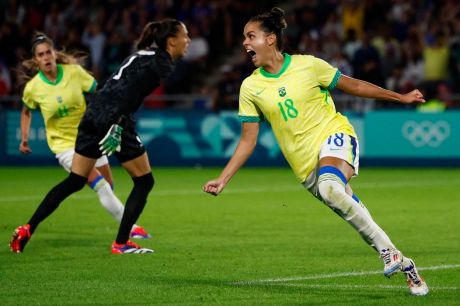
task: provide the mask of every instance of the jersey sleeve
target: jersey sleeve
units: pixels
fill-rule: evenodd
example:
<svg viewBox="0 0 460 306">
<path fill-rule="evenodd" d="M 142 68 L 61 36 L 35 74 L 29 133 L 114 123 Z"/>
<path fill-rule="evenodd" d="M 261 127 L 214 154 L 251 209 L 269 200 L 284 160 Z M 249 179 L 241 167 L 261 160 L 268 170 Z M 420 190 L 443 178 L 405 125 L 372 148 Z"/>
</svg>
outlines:
<svg viewBox="0 0 460 306">
<path fill-rule="evenodd" d="M 260 122 L 265 120 L 261 111 L 253 101 L 250 94 L 248 87 L 244 81 L 240 88 L 239 101 L 239 112 L 238 114 L 241 122 Z"/>
<path fill-rule="evenodd" d="M 334 89 L 342 73 L 336 68 L 331 65 L 325 61 L 319 58 L 313 57 L 313 66 L 316 73 L 317 80 L 320 85 L 328 90 Z"/>
<path fill-rule="evenodd" d="M 81 81 L 81 87 L 83 92 L 91 93 L 95 91 L 97 84 L 97 83 L 93 76 L 90 74 L 83 68 L 79 65 L 75 65 L 77 73 L 78 76 Z"/>
<path fill-rule="evenodd" d="M 23 92 L 22 101 L 25 106 L 30 109 L 36 109 L 37 107 L 37 103 L 34 101 L 32 93 L 34 92 L 31 87 L 33 87 L 32 86 L 30 82 L 26 84 L 26 85 Z"/>
</svg>

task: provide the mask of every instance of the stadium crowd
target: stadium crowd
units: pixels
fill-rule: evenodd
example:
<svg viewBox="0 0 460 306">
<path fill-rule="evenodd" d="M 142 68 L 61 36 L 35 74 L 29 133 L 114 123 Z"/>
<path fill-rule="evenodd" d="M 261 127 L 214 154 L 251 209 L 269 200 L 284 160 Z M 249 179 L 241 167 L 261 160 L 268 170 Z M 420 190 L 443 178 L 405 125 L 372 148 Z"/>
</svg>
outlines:
<svg viewBox="0 0 460 306">
<path fill-rule="evenodd" d="M 148 21 L 170 17 L 180 20 L 188 25 L 191 42 L 188 54 L 178 65 L 176 72 L 165 85 L 164 92 L 169 93 L 187 93 L 199 91 L 201 77 L 197 77 L 205 74 L 207 69 L 214 66 L 218 57 L 223 58 L 240 39 L 242 30 L 240 19 L 245 20 L 261 6 L 254 1 L 235 0 L 229 1 L 195 0 L 176 1 L 160 0 L 153 1 L 143 0 L 132 1 L 120 0 L 99 1 L 87 0 L 55 1 L 45 0 L 31 1 L 12 0 L 0 3 L 1 13 L 0 20 L 0 96 L 18 94 L 23 90 L 16 82 L 16 72 L 23 58 L 30 57 L 31 38 L 36 30 L 43 31 L 57 44 L 56 49 L 64 49 L 68 52 L 85 51 L 88 55 L 86 66 L 101 84 L 118 67 L 122 60 L 132 52 L 137 38 Z M 271 5 L 269 0 L 264 5 Z"/>
<path fill-rule="evenodd" d="M 239 87 L 242 81 L 254 68 L 241 46 L 242 38 L 242 25 L 250 16 L 274 5 L 284 6 L 288 14 L 285 47 L 286 52 L 311 54 L 324 59 L 338 67 L 344 74 L 365 80 L 398 92 L 405 93 L 416 87 L 422 89 L 427 99 L 426 108 L 441 110 L 459 105 L 460 85 L 460 2 L 453 0 L 368 0 L 278 1 L 216 0 L 110 0 L 102 2 L 91 0 L 54 1 L 46 0 L 30 1 L 24 0 L 0 1 L 0 97 L 20 95 L 22 90 L 16 79 L 16 72 L 22 60 L 30 55 L 31 36 L 38 30 L 45 32 L 57 43 L 57 49 L 63 48 L 67 51 L 83 51 L 88 54 L 86 66 L 101 84 L 133 50 L 135 39 L 148 21 L 170 17 L 184 21 L 188 25 L 191 42 L 188 55 L 178 63 L 175 73 L 157 90 L 157 94 L 204 94 L 212 96 L 213 104 L 207 106 L 216 110 L 237 108 Z M 16 101 L 12 103 L 2 103 L 0 107 L 19 107 L 20 103 Z M 383 107 L 377 101 L 373 107 Z"/>
<path fill-rule="evenodd" d="M 453 0 L 439 1 L 387 0 L 330 0 L 328 1 L 305 1 L 288 12 L 285 49 L 289 53 L 311 54 L 324 59 L 340 69 L 344 74 L 368 81 L 398 92 L 406 93 L 416 88 L 421 88 L 429 102 L 424 106 L 427 110 L 431 108 L 437 110 L 459 106 L 460 82 L 460 2 Z M 244 55 L 236 66 L 224 66 L 222 72 L 223 76 L 217 87 L 219 92 L 221 108 L 237 108 L 237 93 L 241 82 L 253 68 Z M 374 107 L 413 107 L 396 104 L 386 104 L 375 103 Z"/>
</svg>

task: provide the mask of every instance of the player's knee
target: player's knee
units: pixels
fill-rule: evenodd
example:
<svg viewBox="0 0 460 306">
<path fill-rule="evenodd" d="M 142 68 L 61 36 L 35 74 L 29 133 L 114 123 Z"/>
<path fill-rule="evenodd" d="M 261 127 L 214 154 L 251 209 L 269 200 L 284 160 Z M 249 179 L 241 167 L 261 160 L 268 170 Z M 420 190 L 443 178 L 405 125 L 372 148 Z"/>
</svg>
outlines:
<svg viewBox="0 0 460 306">
<path fill-rule="evenodd" d="M 340 197 L 345 193 L 343 185 L 342 185 L 335 180 L 329 179 L 328 179 L 320 182 L 319 182 L 318 186 L 318 190 L 320 195 L 324 202 L 328 204 L 332 204 L 337 202 Z"/>
<path fill-rule="evenodd" d="M 151 172 L 149 173 L 139 177 L 133 177 L 134 187 L 139 190 L 143 192 L 148 194 L 152 189 L 153 188 L 155 183 L 154 178 Z"/>
<path fill-rule="evenodd" d="M 67 178 L 66 177 L 65 184 L 66 187 L 69 191 L 76 192 L 80 190 L 83 189 L 86 184 L 87 180 L 87 178 L 83 176 L 81 176 L 72 172 L 71 172 Z"/>
<path fill-rule="evenodd" d="M 346 180 L 339 170 L 333 167 L 324 167 L 320 169 L 318 181 L 318 191 L 323 201 L 330 207 L 336 211 L 341 212 L 345 211 L 348 207 L 343 207 L 344 199 L 347 195 L 345 190 Z"/>
<path fill-rule="evenodd" d="M 107 182 L 102 175 L 98 175 L 93 181 L 89 182 L 88 182 L 91 189 L 97 191 L 103 186 L 106 184 L 107 184 Z"/>
</svg>

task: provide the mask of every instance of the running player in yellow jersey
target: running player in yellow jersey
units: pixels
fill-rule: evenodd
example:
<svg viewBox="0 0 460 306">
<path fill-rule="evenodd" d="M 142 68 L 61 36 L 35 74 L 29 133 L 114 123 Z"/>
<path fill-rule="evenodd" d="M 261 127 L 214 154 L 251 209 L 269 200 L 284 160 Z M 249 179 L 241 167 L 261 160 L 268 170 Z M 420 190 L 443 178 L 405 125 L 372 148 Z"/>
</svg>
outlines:
<svg viewBox="0 0 460 306">
<path fill-rule="evenodd" d="M 21 142 L 18 150 L 24 154 L 30 154 L 32 151 L 28 144 L 29 133 L 32 116 L 31 109 L 39 109 L 43 117 L 45 125 L 47 140 L 50 149 L 55 155 L 60 164 L 69 173 L 71 168 L 78 126 L 86 109 L 86 102 L 83 93 L 92 93 L 96 88 L 96 80 L 78 64 L 77 58 L 66 53 L 55 50 L 53 41 L 42 33 L 37 33 L 33 39 L 32 48 L 33 58 L 23 62 L 24 67 L 34 76 L 30 78 L 24 74 L 21 78 L 28 79 L 23 94 L 23 99 L 24 106 L 21 113 Z M 113 181 L 110 167 L 106 156 L 102 156 L 97 161 L 88 178 L 88 184 L 97 194 L 102 205 L 119 223 L 122 219 L 124 207 L 120 201 L 113 192 L 111 186 Z M 38 224 L 49 215 L 49 208 L 39 206 L 30 221 L 24 227 L 32 234 Z M 141 226 L 134 225 L 131 232 L 131 238 L 149 238 L 150 236 Z"/>
<path fill-rule="evenodd" d="M 271 11 L 251 18 L 244 28 L 244 46 L 257 69 L 243 81 L 240 91 L 239 114 L 242 124 L 242 132 L 240 141 L 232 157 L 218 178 L 207 182 L 203 187 L 204 191 L 214 195 L 220 194 L 230 180 L 252 153 L 256 145 L 260 122 L 266 120 L 270 123 L 281 150 L 300 182 L 315 196 L 350 224 L 380 255 L 384 262 L 384 275 L 389 277 L 401 271 L 405 274 L 412 295 L 427 295 L 428 287 L 417 271 L 414 262 L 409 258 L 403 256 L 386 234 L 375 222 L 364 205 L 353 192 L 349 183 L 350 179 L 358 174 L 359 160 L 359 145 L 353 128 L 346 117 L 336 112 L 332 98 L 329 91 L 336 88 L 353 95 L 369 98 L 394 101 L 403 103 L 424 102 L 422 94 L 416 90 L 404 95 L 380 88 L 372 84 L 343 75 L 338 70 L 319 58 L 306 55 L 291 55 L 281 52 L 283 41 L 283 30 L 287 27 L 283 10 L 274 7 Z"/>
</svg>

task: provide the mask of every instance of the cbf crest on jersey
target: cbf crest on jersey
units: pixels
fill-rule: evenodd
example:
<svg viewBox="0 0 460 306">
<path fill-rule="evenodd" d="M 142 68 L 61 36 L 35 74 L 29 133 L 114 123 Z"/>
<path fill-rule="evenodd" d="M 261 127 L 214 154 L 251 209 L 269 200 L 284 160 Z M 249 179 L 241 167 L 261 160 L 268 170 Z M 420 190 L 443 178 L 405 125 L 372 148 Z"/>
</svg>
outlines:
<svg viewBox="0 0 460 306">
<path fill-rule="evenodd" d="M 286 91 L 285 87 L 282 87 L 278 89 L 279 95 L 280 97 L 284 97 L 286 95 Z"/>
<path fill-rule="evenodd" d="M 63 104 L 63 100 L 62 96 L 57 96 L 56 99 L 58 103 L 59 106 L 57 112 L 59 117 L 65 117 L 69 115 L 69 111 L 66 105 Z"/>
</svg>

